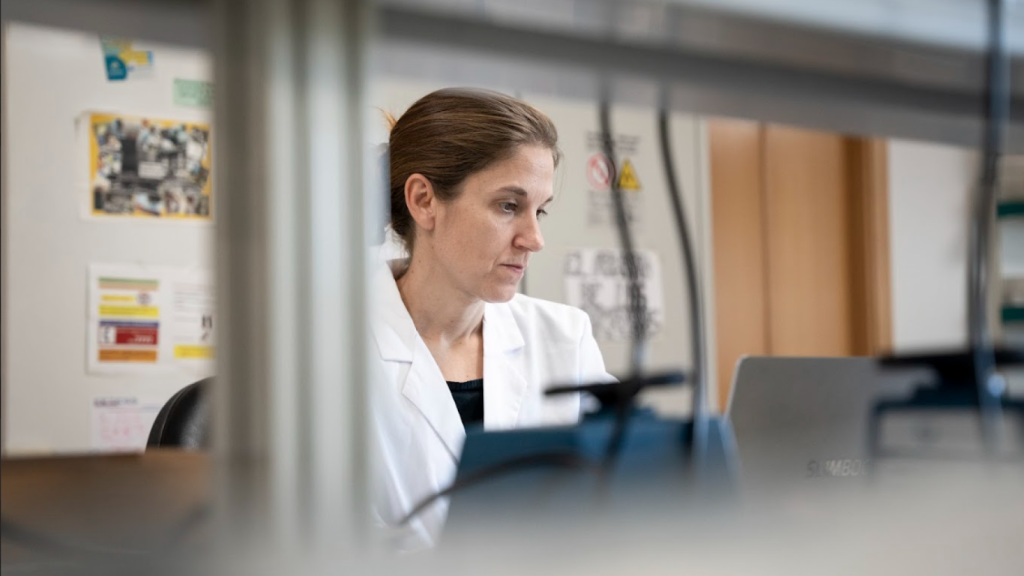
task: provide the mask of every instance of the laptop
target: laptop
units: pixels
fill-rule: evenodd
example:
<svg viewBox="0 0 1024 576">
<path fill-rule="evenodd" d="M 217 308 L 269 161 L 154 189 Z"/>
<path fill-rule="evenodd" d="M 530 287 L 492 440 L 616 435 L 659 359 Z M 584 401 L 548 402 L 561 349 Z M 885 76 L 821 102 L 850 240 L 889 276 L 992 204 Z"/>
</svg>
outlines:
<svg viewBox="0 0 1024 576">
<path fill-rule="evenodd" d="M 876 405 L 898 406 L 916 391 L 932 384 L 935 376 L 926 368 L 881 369 L 874 358 L 810 358 L 744 357 L 738 364 L 726 415 L 734 430 L 739 460 L 739 480 L 743 487 L 793 484 L 797 480 L 831 485 L 856 482 L 872 473 L 914 462 L 976 461 L 984 452 L 977 411 L 959 408 L 936 410 L 890 410 L 874 418 Z M 1004 419 L 1005 458 L 1020 459 L 1021 420 L 1009 416 Z"/>
</svg>

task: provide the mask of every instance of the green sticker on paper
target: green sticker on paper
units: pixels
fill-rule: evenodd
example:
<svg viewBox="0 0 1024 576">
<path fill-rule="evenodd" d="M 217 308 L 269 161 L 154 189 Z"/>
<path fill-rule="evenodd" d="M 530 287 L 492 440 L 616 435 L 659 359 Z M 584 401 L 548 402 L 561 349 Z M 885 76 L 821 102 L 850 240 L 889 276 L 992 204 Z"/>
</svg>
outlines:
<svg viewBox="0 0 1024 576">
<path fill-rule="evenodd" d="M 182 106 L 212 108 L 213 103 L 213 84 L 209 82 L 197 80 L 193 80 L 175 79 L 173 86 L 173 100 L 176 105 Z"/>
</svg>

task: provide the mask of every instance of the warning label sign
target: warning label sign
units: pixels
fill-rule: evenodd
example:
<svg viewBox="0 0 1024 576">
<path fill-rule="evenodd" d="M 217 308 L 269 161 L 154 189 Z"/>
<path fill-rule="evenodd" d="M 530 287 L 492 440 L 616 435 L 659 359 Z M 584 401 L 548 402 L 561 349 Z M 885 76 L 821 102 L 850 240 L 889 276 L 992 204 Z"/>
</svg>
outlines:
<svg viewBox="0 0 1024 576">
<path fill-rule="evenodd" d="M 593 188 L 599 190 L 604 190 L 608 189 L 614 171 L 608 158 L 603 153 L 595 153 L 588 158 L 586 174 L 589 185 Z"/>
<path fill-rule="evenodd" d="M 632 163 L 629 159 L 623 159 L 622 166 L 618 177 L 617 184 L 620 189 L 626 191 L 639 191 L 641 188 L 640 182 L 637 176 L 636 171 Z"/>
<path fill-rule="evenodd" d="M 616 170 L 612 167 L 611 162 L 603 153 L 593 153 L 587 161 L 586 174 L 588 183 L 592 189 L 601 191 L 609 189 L 611 181 L 615 177 L 618 188 L 625 191 L 640 191 L 641 185 L 635 166 L 628 157 L 622 160 L 620 169 Z"/>
<path fill-rule="evenodd" d="M 605 153 L 604 144 L 600 134 L 596 132 L 589 132 L 586 136 L 589 155 L 587 159 L 585 170 L 587 189 L 587 221 L 590 226 L 609 226 L 615 221 L 612 193 L 612 183 L 621 191 L 627 220 L 635 225 L 638 221 L 642 201 L 641 194 L 642 184 L 634 160 L 640 153 L 640 138 L 634 135 L 616 134 L 612 140 L 612 149 L 618 166 L 614 165 Z"/>
</svg>

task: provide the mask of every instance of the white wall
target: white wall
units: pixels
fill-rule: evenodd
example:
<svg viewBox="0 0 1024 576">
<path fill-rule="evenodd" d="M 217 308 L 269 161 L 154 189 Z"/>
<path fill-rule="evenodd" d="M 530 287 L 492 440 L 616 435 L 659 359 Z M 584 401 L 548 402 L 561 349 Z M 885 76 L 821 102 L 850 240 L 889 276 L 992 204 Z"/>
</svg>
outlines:
<svg viewBox="0 0 1024 576">
<path fill-rule="evenodd" d="M 3 320 L 8 339 L 2 368 L 7 389 L 4 404 L 4 453 L 85 451 L 90 445 L 90 406 L 95 395 L 132 395 L 161 401 L 200 375 L 180 371 L 156 376 L 98 376 L 86 374 L 87 265 L 95 262 L 208 267 L 211 255 L 212 229 L 210 225 L 175 222 L 90 220 L 83 218 L 83 203 L 88 197 L 87 163 L 76 143 L 76 118 L 86 111 L 109 111 L 195 121 L 209 121 L 208 111 L 174 106 L 172 92 L 173 78 L 209 80 L 211 76 L 210 60 L 200 52 L 155 45 L 153 77 L 108 83 L 99 40 L 95 35 L 11 24 L 4 51 L 8 114 L 5 127 L 7 197 L 4 218 L 6 308 Z"/>
<path fill-rule="evenodd" d="M 906 352 L 936 347 L 950 348 L 966 344 L 966 278 L 967 228 L 970 203 L 969 195 L 977 180 L 978 162 L 976 153 L 960 148 L 913 141 L 891 140 L 889 144 L 889 179 L 893 330 L 894 347 L 897 351 Z"/>
</svg>

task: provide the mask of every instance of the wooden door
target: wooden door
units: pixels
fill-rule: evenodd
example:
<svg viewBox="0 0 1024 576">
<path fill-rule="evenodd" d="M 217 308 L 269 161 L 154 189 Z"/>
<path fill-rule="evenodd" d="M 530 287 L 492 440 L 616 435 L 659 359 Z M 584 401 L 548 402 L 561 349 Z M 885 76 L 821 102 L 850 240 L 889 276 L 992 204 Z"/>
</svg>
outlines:
<svg viewBox="0 0 1024 576">
<path fill-rule="evenodd" d="M 875 141 L 747 121 L 717 119 L 709 122 L 719 389 L 719 406 L 727 406 L 736 362 L 744 355 L 841 356 L 876 354 L 888 348 L 890 329 L 887 218 L 883 144 Z"/>
</svg>

